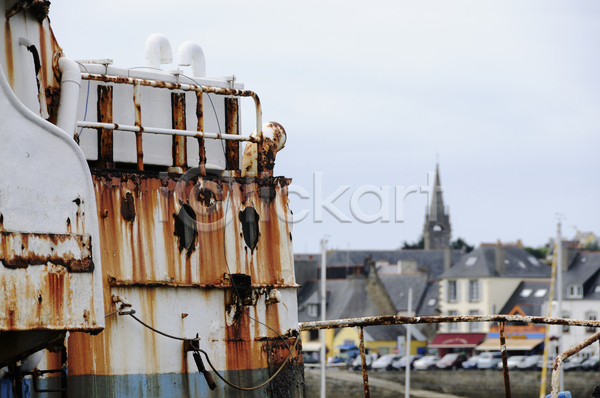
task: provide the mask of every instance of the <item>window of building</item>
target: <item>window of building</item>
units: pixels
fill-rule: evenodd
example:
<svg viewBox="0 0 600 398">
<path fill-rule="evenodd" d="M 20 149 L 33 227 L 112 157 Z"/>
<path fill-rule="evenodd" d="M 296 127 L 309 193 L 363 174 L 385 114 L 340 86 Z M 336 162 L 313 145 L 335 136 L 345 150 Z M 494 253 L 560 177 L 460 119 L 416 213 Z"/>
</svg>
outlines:
<svg viewBox="0 0 600 398">
<path fill-rule="evenodd" d="M 428 306 L 431 307 L 435 306 L 437 302 L 437 299 L 435 298 L 430 298 L 427 303 Z"/>
<path fill-rule="evenodd" d="M 319 315 L 319 304 L 308 304 L 307 309 L 307 315 L 311 317 L 318 317 Z"/>
<path fill-rule="evenodd" d="M 456 302 L 457 300 L 457 281 L 453 280 L 449 281 L 448 282 L 448 302 Z"/>
<path fill-rule="evenodd" d="M 548 290 L 546 289 L 539 289 L 535 291 L 534 297 L 540 298 L 545 296 Z"/>
<path fill-rule="evenodd" d="M 458 330 L 458 323 L 449 323 L 448 326 L 448 330 L 450 331 L 454 331 Z M 448 311 L 448 316 L 458 316 L 458 311 L 455 311 L 451 310 L 453 311 Z"/>
<path fill-rule="evenodd" d="M 600 285 L 596 285 L 594 289 L 594 293 L 600 293 Z"/>
<path fill-rule="evenodd" d="M 526 269 L 526 265 L 523 261 L 519 261 L 518 264 L 521 268 Z"/>
<path fill-rule="evenodd" d="M 537 266 L 541 264 L 539 262 L 535 257 L 531 256 L 528 256 L 527 258 L 529 262 L 533 265 Z"/>
<path fill-rule="evenodd" d="M 587 313 L 586 315 L 586 319 L 594 321 L 598 319 L 597 318 L 596 313 Z M 592 326 L 589 326 L 585 328 L 587 332 L 596 332 L 596 328 Z"/>
<path fill-rule="evenodd" d="M 583 296 L 583 286 L 581 285 L 572 285 L 568 286 L 568 297 L 571 298 L 582 298 Z"/>
<path fill-rule="evenodd" d="M 529 297 L 531 295 L 532 291 L 532 289 L 530 289 L 526 288 L 528 289 L 523 289 L 520 294 L 521 297 Z"/>
<path fill-rule="evenodd" d="M 469 330 L 472 331 L 476 331 L 480 330 L 480 326 L 481 326 L 479 322 L 472 322 L 470 323 L 469 324 Z M 480 315 L 480 311 L 476 310 L 470 310 L 469 315 L 475 316 L 476 315 Z"/>
<path fill-rule="evenodd" d="M 319 340 L 319 330 L 310 330 L 309 333 L 309 341 L 312 341 Z"/>
<path fill-rule="evenodd" d="M 465 263 L 466 266 L 471 266 L 475 265 L 477 261 L 477 257 L 473 256 L 472 256 L 468 258 L 467 259 Z"/>
<path fill-rule="evenodd" d="M 469 301 L 472 302 L 477 302 L 480 300 L 479 291 L 479 281 L 477 280 L 470 280 L 469 283 Z"/>
</svg>

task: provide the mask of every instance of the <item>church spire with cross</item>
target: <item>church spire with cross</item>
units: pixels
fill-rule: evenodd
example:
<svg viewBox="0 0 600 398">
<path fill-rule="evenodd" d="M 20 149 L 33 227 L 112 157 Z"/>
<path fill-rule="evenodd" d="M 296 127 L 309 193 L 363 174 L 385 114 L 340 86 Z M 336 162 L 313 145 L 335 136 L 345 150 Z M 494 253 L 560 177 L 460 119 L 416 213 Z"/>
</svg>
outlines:
<svg viewBox="0 0 600 398">
<path fill-rule="evenodd" d="M 431 195 L 426 214 L 423 234 L 425 250 L 439 250 L 447 248 L 450 244 L 451 236 L 451 226 L 448 213 L 444 205 L 443 196 L 439 170 L 439 163 L 436 163 L 436 167 L 434 187 L 434 191 Z"/>
</svg>

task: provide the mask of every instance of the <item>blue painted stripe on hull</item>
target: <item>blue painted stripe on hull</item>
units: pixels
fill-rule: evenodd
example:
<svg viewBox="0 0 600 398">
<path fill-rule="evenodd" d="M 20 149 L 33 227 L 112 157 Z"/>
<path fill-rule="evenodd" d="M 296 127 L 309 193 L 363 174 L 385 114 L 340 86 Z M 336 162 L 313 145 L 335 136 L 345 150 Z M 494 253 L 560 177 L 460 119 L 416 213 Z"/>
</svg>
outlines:
<svg viewBox="0 0 600 398">
<path fill-rule="evenodd" d="M 296 368 L 294 382 L 290 374 L 286 381 L 285 371 L 277 377 L 272 384 L 253 391 L 240 391 L 228 386 L 213 373 L 217 387 L 213 392 L 209 389 L 203 375 L 197 372 L 185 374 L 177 373 L 144 375 L 146 374 L 102 376 L 95 375 L 75 376 L 68 376 L 68 397 L 128 398 L 170 398 L 174 397 L 189 398 L 209 397 L 214 398 L 300 398 L 305 397 L 303 368 Z M 270 376 L 267 369 L 240 371 L 226 371 L 224 377 L 234 384 L 242 386 L 254 386 L 262 383 Z M 24 398 L 49 398 L 47 393 L 35 393 L 31 384 L 31 379 L 27 377 L 24 381 Z M 2 378 L 0 382 L 0 398 L 14 398 L 12 391 L 12 381 Z M 39 388 L 59 388 L 61 382 L 55 377 L 49 377 L 39 380 Z M 58 397 L 58 393 L 53 394 Z"/>
</svg>

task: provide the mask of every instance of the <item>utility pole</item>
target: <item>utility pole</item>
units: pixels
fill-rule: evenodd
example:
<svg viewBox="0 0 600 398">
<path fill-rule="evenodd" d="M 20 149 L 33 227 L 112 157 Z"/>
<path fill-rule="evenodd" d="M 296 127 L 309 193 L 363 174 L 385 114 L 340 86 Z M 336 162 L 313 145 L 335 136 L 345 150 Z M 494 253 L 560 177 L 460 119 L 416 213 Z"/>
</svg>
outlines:
<svg viewBox="0 0 600 398">
<path fill-rule="evenodd" d="M 322 322 L 326 320 L 326 248 L 327 240 L 325 236 L 321 241 L 321 290 L 321 302 L 320 309 Z M 326 352 L 325 329 L 320 329 L 321 351 L 321 398 L 326 398 Z"/>
<path fill-rule="evenodd" d="M 563 256 L 562 249 L 562 245 L 561 222 L 563 218 L 563 214 L 557 214 L 558 223 L 557 224 L 557 287 L 557 317 L 563 318 L 562 307 L 562 296 L 563 292 L 562 273 Z M 558 338 L 557 342 L 558 350 L 562 352 L 562 341 L 563 327 L 559 326 Z M 559 383 L 559 391 L 564 391 L 564 380 L 563 367 L 560 368 Z"/>
<path fill-rule="evenodd" d="M 405 363 L 406 367 L 405 374 L 405 398 L 410 398 L 410 366 L 411 344 L 411 332 L 412 324 L 406 324 L 406 345 L 405 343 L 406 350 L 405 354 L 406 359 Z M 409 289 L 408 294 L 408 317 L 412 317 L 412 289 Z"/>
</svg>

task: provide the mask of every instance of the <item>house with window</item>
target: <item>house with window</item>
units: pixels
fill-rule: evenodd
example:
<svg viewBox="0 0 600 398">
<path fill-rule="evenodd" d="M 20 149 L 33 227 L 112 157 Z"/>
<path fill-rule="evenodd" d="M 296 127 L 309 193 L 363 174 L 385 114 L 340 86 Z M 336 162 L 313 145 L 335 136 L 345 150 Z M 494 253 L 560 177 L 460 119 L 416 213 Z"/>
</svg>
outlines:
<svg viewBox="0 0 600 398">
<path fill-rule="evenodd" d="M 381 315 L 380 294 L 376 296 L 369 292 L 367 276 L 360 274 L 355 274 L 343 279 L 327 279 L 327 290 L 326 319 L 330 320 Z M 381 355 L 392 352 L 397 344 L 397 336 L 406 336 L 406 331 L 403 325 L 388 325 L 384 326 L 370 326 L 364 328 L 366 348 L 376 351 Z M 316 321 L 321 320 L 320 282 L 316 280 L 306 282 L 300 289 L 298 299 L 299 305 L 298 314 L 300 322 Z M 356 328 L 348 328 L 344 329 L 326 329 L 325 334 L 326 344 L 329 357 L 339 354 L 339 345 L 359 344 L 359 338 Z M 304 351 L 313 351 L 318 352 L 320 346 L 318 329 L 301 333 Z M 314 358 L 319 358 L 317 353 Z M 395 315 L 396 309 L 392 309 Z M 412 350 L 416 352 L 416 347 Z"/>
<path fill-rule="evenodd" d="M 498 244 L 483 244 L 475 250 L 465 255 L 455 264 L 440 276 L 439 302 L 441 314 L 450 316 L 465 315 L 478 315 L 499 314 L 517 288 L 525 280 L 534 281 L 548 281 L 551 275 L 551 267 L 541 262 L 516 244 Z M 443 333 L 489 333 L 490 323 L 455 323 L 442 325 L 439 330 Z"/>
<path fill-rule="evenodd" d="M 548 316 L 543 311 L 544 302 L 548 302 L 550 286 L 550 280 L 525 280 L 520 283 L 504 306 L 498 313 L 504 315 L 539 316 Z M 506 348 L 510 355 L 528 355 L 541 353 L 543 349 L 544 340 L 546 332 L 546 326 L 537 324 L 526 324 L 518 322 L 508 322 L 505 326 L 505 338 Z M 498 351 L 500 346 L 499 326 L 496 324 L 492 324 L 485 340 L 475 348 L 479 351 Z"/>
<path fill-rule="evenodd" d="M 563 284 L 562 289 L 562 303 L 561 314 L 563 318 L 596 320 L 600 319 L 600 252 L 580 251 L 573 258 L 565 257 L 561 263 Z M 560 352 L 569 348 L 589 337 L 598 330 L 593 327 L 559 326 L 551 326 L 549 332 L 551 336 L 557 338 Z M 579 356 L 587 357 L 598 353 L 598 342 L 581 350 Z M 558 310 L 557 293 L 556 291 L 552 303 L 553 316 L 559 317 Z"/>
</svg>

